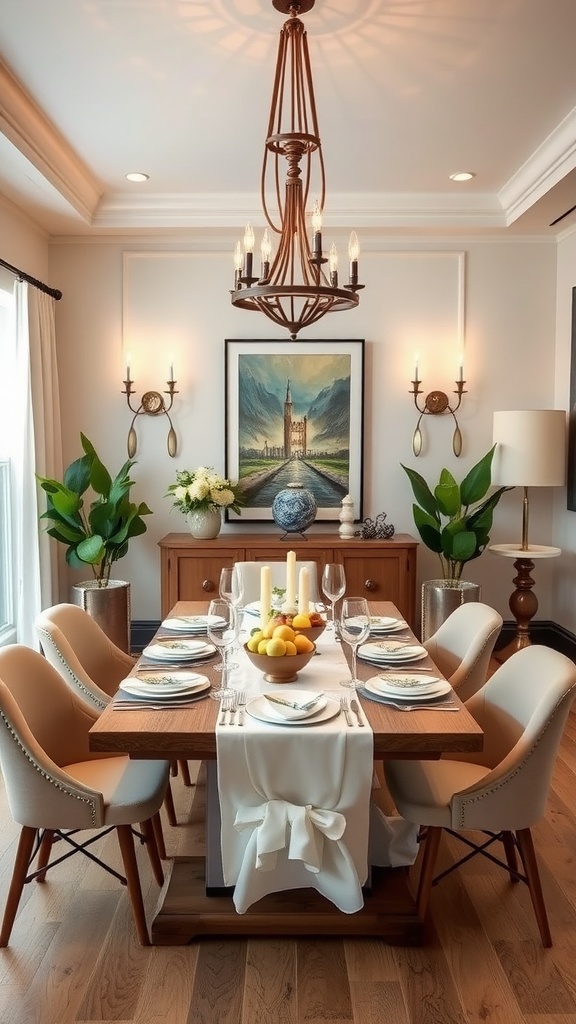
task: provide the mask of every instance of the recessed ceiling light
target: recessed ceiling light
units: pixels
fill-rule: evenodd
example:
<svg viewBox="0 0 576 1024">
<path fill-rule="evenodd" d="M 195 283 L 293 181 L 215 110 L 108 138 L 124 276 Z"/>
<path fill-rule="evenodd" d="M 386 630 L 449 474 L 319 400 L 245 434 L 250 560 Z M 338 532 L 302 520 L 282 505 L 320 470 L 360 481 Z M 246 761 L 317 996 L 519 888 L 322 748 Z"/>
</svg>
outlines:
<svg viewBox="0 0 576 1024">
<path fill-rule="evenodd" d="M 145 173 L 141 172 L 131 172 L 126 174 L 126 179 L 132 182 L 143 182 L 149 180 L 149 175 Z"/>
<path fill-rule="evenodd" d="M 467 181 L 475 177 L 475 172 L 457 172 L 449 176 L 451 180 L 458 182 Z"/>
</svg>

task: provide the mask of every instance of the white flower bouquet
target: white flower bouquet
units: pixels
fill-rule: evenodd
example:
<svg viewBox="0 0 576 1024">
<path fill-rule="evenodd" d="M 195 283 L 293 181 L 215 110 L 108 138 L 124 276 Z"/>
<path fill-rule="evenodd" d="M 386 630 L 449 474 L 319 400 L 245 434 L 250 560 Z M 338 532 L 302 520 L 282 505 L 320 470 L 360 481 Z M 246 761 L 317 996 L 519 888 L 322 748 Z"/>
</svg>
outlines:
<svg viewBox="0 0 576 1024">
<path fill-rule="evenodd" d="M 212 467 L 201 467 L 193 471 L 184 470 L 176 472 L 176 482 L 168 486 L 167 496 L 173 497 L 173 506 L 186 516 L 192 511 L 203 510 L 217 511 L 223 508 L 230 508 L 237 514 L 241 513 L 239 498 L 229 480 L 216 473 Z"/>
</svg>

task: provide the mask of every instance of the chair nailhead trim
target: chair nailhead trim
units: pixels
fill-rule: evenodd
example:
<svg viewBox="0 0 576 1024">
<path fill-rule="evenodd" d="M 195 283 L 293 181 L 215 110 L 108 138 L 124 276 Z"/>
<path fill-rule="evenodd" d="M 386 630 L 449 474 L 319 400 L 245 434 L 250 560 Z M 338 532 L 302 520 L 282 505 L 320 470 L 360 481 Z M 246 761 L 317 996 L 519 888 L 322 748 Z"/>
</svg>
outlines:
<svg viewBox="0 0 576 1024">
<path fill-rule="evenodd" d="M 37 762 L 31 754 L 24 746 L 18 735 L 3 711 L 0 710 L 0 717 L 5 724 L 10 734 L 29 762 L 42 777 L 60 791 L 89 806 L 91 811 L 93 827 L 96 827 L 96 812 L 95 801 L 88 797 L 75 792 L 65 786 L 58 780 L 45 771 Z"/>
<path fill-rule="evenodd" d="M 76 688 L 82 692 L 91 702 L 101 709 L 107 708 L 107 703 L 100 698 L 81 681 L 73 672 L 56 645 L 55 645 L 49 632 L 38 626 L 38 631 L 43 635 L 50 644 Z"/>
</svg>

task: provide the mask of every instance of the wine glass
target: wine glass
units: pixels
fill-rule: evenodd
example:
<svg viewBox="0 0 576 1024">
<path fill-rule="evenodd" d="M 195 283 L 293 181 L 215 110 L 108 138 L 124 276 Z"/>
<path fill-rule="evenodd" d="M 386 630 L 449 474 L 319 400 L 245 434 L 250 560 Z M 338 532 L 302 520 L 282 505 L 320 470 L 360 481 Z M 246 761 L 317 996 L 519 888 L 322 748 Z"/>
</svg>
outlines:
<svg viewBox="0 0 576 1024">
<path fill-rule="evenodd" d="M 363 598 L 344 598 L 340 620 L 340 635 L 342 640 L 350 645 L 352 652 L 352 662 L 351 677 L 341 681 L 341 685 L 356 689 L 363 684 L 357 677 L 357 647 L 366 640 L 370 631 L 370 615 L 367 601 Z"/>
<path fill-rule="evenodd" d="M 236 566 L 226 566 L 221 569 L 219 584 L 219 594 L 222 599 L 230 602 L 234 607 L 239 615 L 243 597 L 243 583 L 241 575 Z M 230 670 L 238 668 L 238 664 L 230 662 L 228 666 Z"/>
<path fill-rule="evenodd" d="M 208 638 L 217 648 L 221 657 L 222 682 L 220 688 L 210 690 L 210 696 L 220 701 L 223 697 L 231 696 L 233 692 L 228 683 L 229 672 L 228 655 L 238 636 L 238 620 L 236 610 L 230 601 L 219 598 L 210 602 L 208 614 Z"/>
<path fill-rule="evenodd" d="M 226 566 L 221 569 L 219 584 L 219 596 L 224 600 L 226 600 L 232 603 L 233 591 L 233 578 L 235 574 L 235 568 L 232 566 Z"/>
<path fill-rule="evenodd" d="M 344 595 L 346 588 L 346 582 L 344 569 L 343 565 L 336 563 L 329 563 L 324 566 L 321 585 L 323 593 L 331 602 L 331 628 L 336 632 L 335 606 L 338 599 Z"/>
</svg>

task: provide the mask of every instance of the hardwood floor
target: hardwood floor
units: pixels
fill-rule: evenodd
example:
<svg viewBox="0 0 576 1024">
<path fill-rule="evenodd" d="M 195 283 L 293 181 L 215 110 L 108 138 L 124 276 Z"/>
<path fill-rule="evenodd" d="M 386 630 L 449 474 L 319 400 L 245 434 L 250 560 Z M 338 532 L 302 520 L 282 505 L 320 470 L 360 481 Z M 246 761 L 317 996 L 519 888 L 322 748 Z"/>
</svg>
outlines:
<svg viewBox="0 0 576 1024">
<path fill-rule="evenodd" d="M 434 888 L 429 943 L 421 948 L 390 947 L 376 940 L 303 939 L 202 940 L 187 947 L 141 948 L 136 941 L 126 889 L 96 866 L 77 856 L 48 875 L 47 883 L 27 885 L 8 950 L 0 950 L 0 1021 L 4 1024 L 91 1024 L 108 1020 L 123 1024 L 398 1024 L 576 1024 L 576 708 L 571 714 L 558 758 L 546 818 L 533 830 L 554 943 L 550 951 L 542 948 L 525 885 L 510 885 L 504 872 L 478 857 Z M 203 777 L 189 790 L 177 778 L 173 784 L 179 827 L 164 826 L 168 853 L 201 854 L 203 841 Z M 12 866 L 17 832 L 2 795 L 0 846 L 0 899 L 2 907 Z M 138 853 L 148 913 L 153 913 L 158 894 L 142 850 Z M 114 837 L 102 841 L 102 852 L 119 867 Z M 444 837 L 441 857 L 448 864 L 457 849 Z"/>
</svg>

